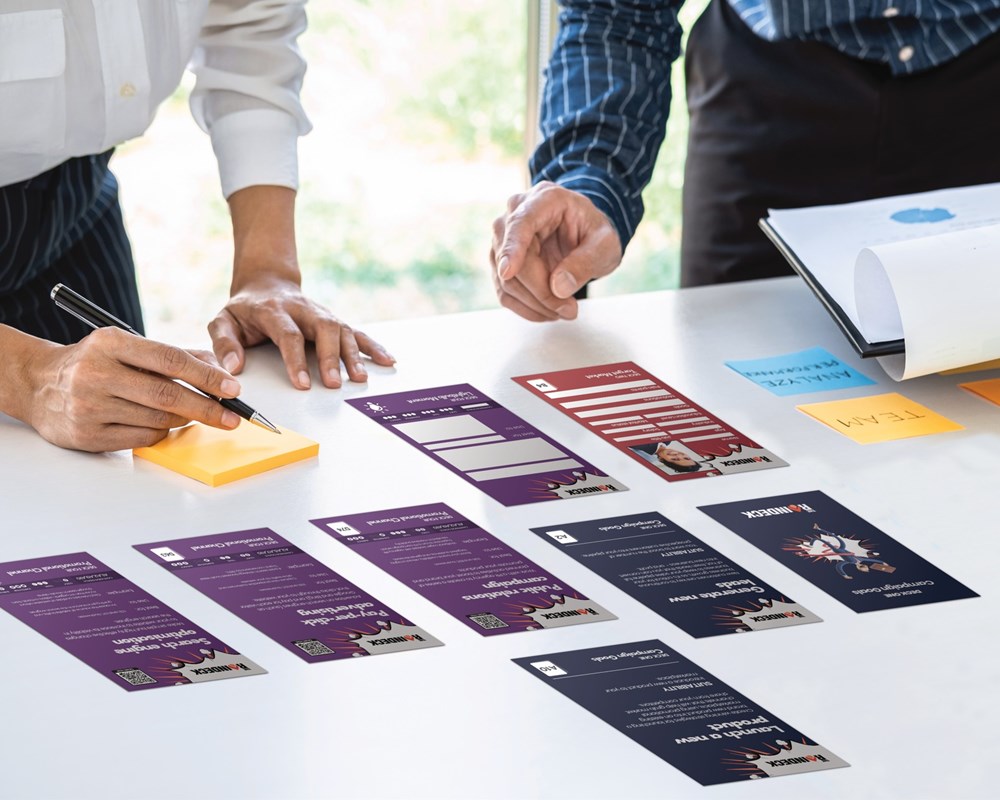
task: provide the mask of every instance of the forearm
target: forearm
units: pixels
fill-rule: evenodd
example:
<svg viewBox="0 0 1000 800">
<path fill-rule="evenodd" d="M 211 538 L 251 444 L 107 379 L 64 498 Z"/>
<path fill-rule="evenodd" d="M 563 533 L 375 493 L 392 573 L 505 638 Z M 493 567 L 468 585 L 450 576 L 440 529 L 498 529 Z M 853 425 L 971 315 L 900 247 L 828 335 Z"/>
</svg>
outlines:
<svg viewBox="0 0 1000 800">
<path fill-rule="evenodd" d="M 234 256 L 232 292 L 236 293 L 249 282 L 267 279 L 290 281 L 298 285 L 301 281 L 297 258 L 294 223 L 295 190 L 280 186 L 251 186 L 234 193 L 229 199 L 234 241 Z"/>
<path fill-rule="evenodd" d="M 681 30 L 676 14 L 683 1 L 598 3 L 566 0 L 557 46 L 551 58 L 541 112 L 541 127 L 544 139 L 530 162 L 533 182 L 551 180 L 588 196 L 614 224 L 624 250 L 644 212 L 641 193 L 650 178 L 663 137 L 669 109 L 671 64 L 679 55 Z"/>
<path fill-rule="evenodd" d="M 30 424 L 31 410 L 31 401 L 37 391 L 37 380 L 31 368 L 41 350 L 60 346 L 28 335 L 8 326 L 0 325 L 0 412 Z"/>
</svg>

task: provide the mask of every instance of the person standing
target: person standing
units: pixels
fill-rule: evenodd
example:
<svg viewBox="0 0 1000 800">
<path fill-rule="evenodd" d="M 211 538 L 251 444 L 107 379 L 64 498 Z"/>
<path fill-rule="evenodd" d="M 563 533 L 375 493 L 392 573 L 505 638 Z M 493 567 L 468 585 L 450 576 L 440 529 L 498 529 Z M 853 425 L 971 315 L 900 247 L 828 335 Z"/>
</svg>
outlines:
<svg viewBox="0 0 1000 800">
<path fill-rule="evenodd" d="M 367 380 L 361 354 L 384 366 L 394 362 L 382 346 L 303 294 L 295 246 L 294 206 L 297 183 L 297 137 L 311 129 L 298 97 L 306 67 L 295 42 L 307 25 L 303 0 L 4 0 L 0 10 L 0 411 L 26 422 L 48 440 L 63 447 L 96 451 L 150 445 L 190 419 L 225 428 L 235 428 L 240 419 L 214 402 L 174 382 L 178 378 L 210 394 L 233 398 L 241 388 L 233 377 L 244 368 L 246 348 L 271 339 L 280 350 L 290 381 L 299 390 L 311 386 L 304 343 L 314 341 L 323 385 L 340 387 L 342 362 L 351 381 Z M 114 146 L 145 132 L 159 104 L 175 90 L 189 61 L 197 79 L 190 103 L 196 122 L 210 134 L 233 224 L 234 257 L 230 299 L 209 325 L 217 366 L 180 349 L 108 328 L 93 332 L 55 308 L 48 296 L 55 283 L 66 283 L 139 331 L 143 330 L 134 266 L 109 163 Z"/>
<path fill-rule="evenodd" d="M 990 100 L 1000 82 L 1000 0 L 879 0 L 867 3 L 838 3 L 827 0 L 712 0 L 690 31 L 684 63 L 690 123 L 683 192 L 681 285 L 690 286 L 790 274 L 790 269 L 756 226 L 767 209 L 829 204 L 1000 180 L 1000 109 Z M 663 138 L 671 98 L 670 69 L 680 52 L 679 0 L 564 0 L 558 40 L 550 61 L 541 112 L 543 140 L 530 161 L 533 188 L 509 198 L 506 212 L 494 221 L 490 265 L 500 304 L 536 322 L 577 316 L 575 292 L 617 268 L 643 214 L 642 190 L 648 182 Z"/>
</svg>

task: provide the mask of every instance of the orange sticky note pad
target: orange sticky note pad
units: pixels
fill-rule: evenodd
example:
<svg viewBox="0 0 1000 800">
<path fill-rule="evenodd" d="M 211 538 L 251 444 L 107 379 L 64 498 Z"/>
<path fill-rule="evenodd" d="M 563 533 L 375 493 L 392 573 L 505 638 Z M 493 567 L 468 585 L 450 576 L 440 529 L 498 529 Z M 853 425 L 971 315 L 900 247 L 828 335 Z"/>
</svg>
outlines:
<svg viewBox="0 0 1000 800">
<path fill-rule="evenodd" d="M 280 427 L 281 436 L 242 420 L 240 425 L 236 430 L 226 431 L 196 423 L 172 431 L 162 440 L 153 446 L 134 449 L 133 455 L 160 465 L 211 486 L 217 486 L 318 455 L 319 444 L 295 432 Z"/>
<path fill-rule="evenodd" d="M 843 400 L 800 405 L 796 408 L 859 443 L 865 444 L 965 429 L 962 426 L 897 393 L 889 393 L 878 395 Z"/>
<path fill-rule="evenodd" d="M 985 380 L 959 384 L 960 387 L 969 391 L 995 404 L 1000 405 L 1000 379 L 989 379 Z"/>
</svg>

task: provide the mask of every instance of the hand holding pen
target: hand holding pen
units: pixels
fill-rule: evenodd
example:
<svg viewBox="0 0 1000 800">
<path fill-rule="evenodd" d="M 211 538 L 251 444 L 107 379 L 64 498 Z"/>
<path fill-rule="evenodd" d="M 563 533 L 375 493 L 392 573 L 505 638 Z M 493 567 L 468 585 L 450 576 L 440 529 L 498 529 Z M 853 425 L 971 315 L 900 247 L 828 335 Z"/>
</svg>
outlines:
<svg viewBox="0 0 1000 800">
<path fill-rule="evenodd" d="M 237 412 L 226 407 L 241 391 L 240 383 L 227 372 L 183 349 L 142 338 L 106 312 L 101 312 L 114 322 L 84 319 L 97 330 L 76 344 L 61 346 L 39 340 L 32 356 L 33 397 L 25 419 L 48 440 L 63 447 L 97 452 L 152 445 L 164 437 L 169 430 L 195 420 L 217 428 L 232 429 L 241 423 Z M 53 289 L 53 299 L 61 298 L 60 308 L 72 304 L 64 286 Z M 83 319 L 78 307 L 70 312 Z"/>
</svg>

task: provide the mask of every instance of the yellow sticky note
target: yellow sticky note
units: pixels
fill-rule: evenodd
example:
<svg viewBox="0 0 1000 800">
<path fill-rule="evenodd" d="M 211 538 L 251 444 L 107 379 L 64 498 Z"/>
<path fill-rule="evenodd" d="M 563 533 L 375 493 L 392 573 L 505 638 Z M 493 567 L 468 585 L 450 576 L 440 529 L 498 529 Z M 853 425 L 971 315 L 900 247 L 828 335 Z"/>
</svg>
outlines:
<svg viewBox="0 0 1000 800">
<path fill-rule="evenodd" d="M 172 431 L 154 446 L 134 449 L 133 456 L 156 463 L 213 487 L 318 455 L 319 444 L 295 432 L 282 428 L 280 436 L 243 420 L 237 430 L 227 431 L 196 423 Z"/>
<path fill-rule="evenodd" d="M 939 372 L 940 375 L 947 376 L 972 372 L 1000 369 L 1000 359 L 999 359 L 966 366 Z"/>
<path fill-rule="evenodd" d="M 799 405 L 798 409 L 857 442 L 865 444 L 964 429 L 960 425 L 897 393 L 888 393 L 879 395 L 842 400 Z"/>
<path fill-rule="evenodd" d="M 984 398 L 1000 406 L 1000 379 L 989 379 L 980 381 L 959 384 L 961 388 L 965 389 Z"/>
</svg>

